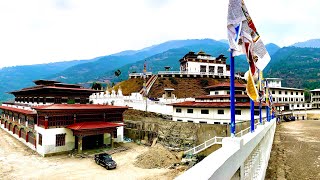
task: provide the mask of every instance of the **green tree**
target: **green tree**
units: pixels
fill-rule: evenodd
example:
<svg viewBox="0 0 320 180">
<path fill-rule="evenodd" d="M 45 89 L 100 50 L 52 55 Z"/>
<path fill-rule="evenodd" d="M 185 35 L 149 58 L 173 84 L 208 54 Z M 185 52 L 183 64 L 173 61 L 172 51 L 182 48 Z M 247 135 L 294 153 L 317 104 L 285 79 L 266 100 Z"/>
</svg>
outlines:
<svg viewBox="0 0 320 180">
<path fill-rule="evenodd" d="M 101 83 L 93 82 L 92 86 L 90 87 L 93 89 L 97 90 L 101 90 L 102 86 Z"/>
</svg>

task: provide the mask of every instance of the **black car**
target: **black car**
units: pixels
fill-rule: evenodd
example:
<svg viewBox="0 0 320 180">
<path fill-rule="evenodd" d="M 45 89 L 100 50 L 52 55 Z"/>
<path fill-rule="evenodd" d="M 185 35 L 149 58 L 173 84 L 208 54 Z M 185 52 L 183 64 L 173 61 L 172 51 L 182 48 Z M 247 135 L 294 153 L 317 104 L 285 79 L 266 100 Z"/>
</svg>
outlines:
<svg viewBox="0 0 320 180">
<path fill-rule="evenodd" d="M 117 164 L 116 163 L 112 158 L 111 155 L 110 155 L 106 153 L 102 153 L 100 154 L 96 154 L 94 157 L 96 163 L 106 168 L 107 169 L 112 169 L 116 168 Z"/>
</svg>

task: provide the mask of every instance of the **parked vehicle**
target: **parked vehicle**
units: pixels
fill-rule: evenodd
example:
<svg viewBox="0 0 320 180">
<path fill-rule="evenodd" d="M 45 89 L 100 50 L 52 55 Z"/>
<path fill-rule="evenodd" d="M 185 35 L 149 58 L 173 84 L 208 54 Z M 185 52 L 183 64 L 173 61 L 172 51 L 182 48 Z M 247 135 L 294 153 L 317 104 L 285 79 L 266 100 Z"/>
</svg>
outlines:
<svg viewBox="0 0 320 180">
<path fill-rule="evenodd" d="M 95 162 L 100 165 L 106 168 L 107 169 L 115 169 L 117 165 L 115 161 L 112 159 L 111 155 L 110 155 L 106 153 L 102 153 L 100 154 L 96 154 L 94 157 Z"/>
</svg>

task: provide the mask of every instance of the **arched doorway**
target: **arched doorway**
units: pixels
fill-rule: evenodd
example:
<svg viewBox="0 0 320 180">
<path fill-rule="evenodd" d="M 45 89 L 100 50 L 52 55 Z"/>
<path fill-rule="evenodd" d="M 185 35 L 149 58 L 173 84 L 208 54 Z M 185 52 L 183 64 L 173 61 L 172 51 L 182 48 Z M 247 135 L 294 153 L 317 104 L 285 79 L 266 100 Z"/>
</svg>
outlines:
<svg viewBox="0 0 320 180">
<path fill-rule="evenodd" d="M 9 123 L 9 127 L 8 130 L 11 131 L 12 131 L 12 123 Z"/>
<path fill-rule="evenodd" d="M 17 125 L 16 124 L 13 128 L 13 134 L 17 134 L 18 136 L 19 132 L 19 129 Z"/>
<path fill-rule="evenodd" d="M 27 142 L 29 142 L 33 145 L 35 146 L 36 142 L 35 143 L 36 139 L 35 136 L 32 132 L 28 132 L 27 134 L 28 138 L 27 136 L 28 140 Z"/>
<path fill-rule="evenodd" d="M 20 137 L 21 137 L 26 140 L 27 139 L 26 134 L 26 132 L 24 128 L 21 128 L 20 131 Z"/>
</svg>

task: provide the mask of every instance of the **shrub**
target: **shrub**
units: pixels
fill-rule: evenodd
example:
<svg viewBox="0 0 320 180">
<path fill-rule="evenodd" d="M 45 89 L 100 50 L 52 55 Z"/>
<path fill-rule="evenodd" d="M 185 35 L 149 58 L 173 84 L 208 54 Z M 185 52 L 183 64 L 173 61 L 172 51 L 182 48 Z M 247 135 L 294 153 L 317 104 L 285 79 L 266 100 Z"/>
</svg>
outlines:
<svg viewBox="0 0 320 180">
<path fill-rule="evenodd" d="M 202 87 L 208 86 L 209 85 L 208 80 L 204 79 L 201 79 L 200 84 Z"/>
<path fill-rule="evenodd" d="M 178 83 L 175 78 L 171 77 L 168 79 L 170 80 L 172 84 L 177 85 Z"/>
</svg>

